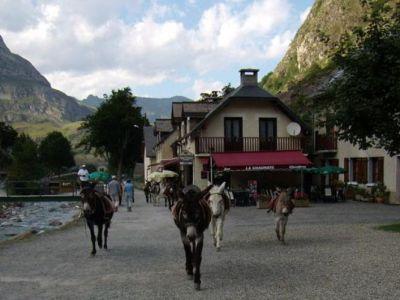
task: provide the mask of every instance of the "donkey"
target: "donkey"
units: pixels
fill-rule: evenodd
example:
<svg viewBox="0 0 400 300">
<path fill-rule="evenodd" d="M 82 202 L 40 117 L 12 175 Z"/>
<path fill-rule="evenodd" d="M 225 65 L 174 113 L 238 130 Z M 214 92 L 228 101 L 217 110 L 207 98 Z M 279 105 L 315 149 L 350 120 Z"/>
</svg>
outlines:
<svg viewBox="0 0 400 300">
<path fill-rule="evenodd" d="M 107 239 L 108 237 L 108 231 L 114 211 L 114 206 L 111 199 L 108 195 L 99 192 L 95 190 L 91 187 L 85 187 L 80 193 L 83 206 L 83 213 L 90 231 L 91 238 L 92 244 L 92 250 L 91 255 L 95 257 L 96 251 L 96 237 L 94 227 L 96 224 L 98 227 L 97 241 L 99 248 L 103 248 L 103 241 L 102 237 L 103 233 L 103 225 L 105 226 L 104 233 L 104 249 L 108 249 Z"/>
<path fill-rule="evenodd" d="M 213 238 L 213 243 L 217 251 L 220 251 L 221 243 L 223 236 L 223 227 L 225 216 L 230 208 L 230 199 L 226 196 L 225 191 L 225 187 L 226 183 L 224 182 L 219 186 L 213 185 L 209 192 L 206 196 L 209 205 L 212 212 L 211 225 L 210 231 Z"/>
<path fill-rule="evenodd" d="M 194 282 L 196 290 L 200 290 L 201 282 L 200 268 L 202 257 L 203 242 L 204 236 L 204 232 L 208 227 L 211 220 L 211 211 L 207 203 L 204 198 L 204 195 L 209 192 L 209 188 L 202 192 L 198 187 L 192 185 L 184 188 L 179 194 L 179 199 L 173 207 L 172 212 L 173 218 L 176 225 L 180 229 L 181 239 L 184 247 L 186 258 L 186 271 L 190 279 L 193 278 L 193 267 L 194 269 Z"/>
<path fill-rule="evenodd" d="M 165 185 L 163 192 L 163 193 L 165 200 L 165 206 L 167 206 L 167 201 L 168 203 L 168 207 L 170 211 L 171 209 L 178 197 L 177 192 L 178 194 L 178 190 L 177 185 L 175 182 L 166 182 Z"/>
<path fill-rule="evenodd" d="M 278 240 L 285 244 L 285 238 L 286 226 L 288 221 L 288 217 L 292 212 L 295 206 L 295 205 L 292 199 L 293 193 L 292 189 L 288 189 L 282 191 L 277 197 L 277 198 L 273 200 L 273 204 L 271 208 L 274 212 L 275 220 L 275 229 Z"/>
</svg>

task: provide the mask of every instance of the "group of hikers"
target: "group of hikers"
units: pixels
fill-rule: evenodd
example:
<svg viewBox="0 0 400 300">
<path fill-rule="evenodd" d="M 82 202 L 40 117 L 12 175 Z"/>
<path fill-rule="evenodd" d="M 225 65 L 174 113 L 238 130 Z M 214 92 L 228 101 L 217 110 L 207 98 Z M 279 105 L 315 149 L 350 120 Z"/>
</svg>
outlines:
<svg viewBox="0 0 400 300">
<path fill-rule="evenodd" d="M 111 198 L 107 200 L 109 200 L 115 212 L 118 211 L 118 207 L 122 205 L 124 201 L 126 203 L 127 211 L 132 212 L 132 205 L 134 201 L 134 187 L 131 179 L 123 180 L 119 181 L 115 175 L 112 175 L 111 180 L 106 187 L 106 194 Z M 95 189 L 93 182 L 91 182 L 89 176 L 89 172 L 86 167 L 86 165 L 82 165 L 77 173 L 79 180 L 81 188 L 82 189 L 92 188 Z"/>
</svg>

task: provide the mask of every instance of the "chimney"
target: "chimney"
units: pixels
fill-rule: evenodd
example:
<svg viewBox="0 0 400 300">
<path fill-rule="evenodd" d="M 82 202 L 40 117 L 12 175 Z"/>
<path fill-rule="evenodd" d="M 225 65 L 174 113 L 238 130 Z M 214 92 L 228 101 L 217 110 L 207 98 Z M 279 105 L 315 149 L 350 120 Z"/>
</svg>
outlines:
<svg viewBox="0 0 400 300">
<path fill-rule="evenodd" d="M 257 86 L 258 84 L 258 69 L 242 69 L 240 70 L 241 84 L 243 86 Z"/>
</svg>

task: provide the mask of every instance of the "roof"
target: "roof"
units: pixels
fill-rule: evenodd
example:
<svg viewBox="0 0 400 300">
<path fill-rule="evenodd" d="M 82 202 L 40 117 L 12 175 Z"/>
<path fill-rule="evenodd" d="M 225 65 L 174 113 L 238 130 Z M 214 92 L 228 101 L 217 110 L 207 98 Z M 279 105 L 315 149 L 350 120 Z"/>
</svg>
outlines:
<svg viewBox="0 0 400 300">
<path fill-rule="evenodd" d="M 278 151 L 274 152 L 253 152 L 217 153 L 211 154 L 214 162 L 218 168 L 233 168 L 242 169 L 248 167 L 253 167 L 253 169 L 257 169 L 282 168 L 288 168 L 291 166 L 308 166 L 312 164 L 307 157 L 303 153 L 299 151 Z"/>
<path fill-rule="evenodd" d="M 156 119 L 154 124 L 154 128 L 156 132 L 171 132 L 173 131 L 173 127 L 171 121 L 171 119 Z"/>
<path fill-rule="evenodd" d="M 172 105 L 172 122 L 173 122 L 182 118 L 187 117 L 203 117 L 217 106 L 217 104 L 215 103 L 199 102 L 173 102 Z"/>
<path fill-rule="evenodd" d="M 156 155 L 155 150 L 154 152 L 154 147 L 156 144 L 157 140 L 155 135 L 154 134 L 154 127 L 152 126 L 145 126 L 144 128 L 143 126 L 144 142 L 145 142 L 146 154 L 147 157 L 155 157 Z"/>
<path fill-rule="evenodd" d="M 216 107 L 206 115 L 204 119 L 199 122 L 187 136 L 191 135 L 202 127 L 205 123 L 209 119 L 233 101 L 238 100 L 249 100 L 264 101 L 273 103 L 279 107 L 291 119 L 296 122 L 300 124 L 302 128 L 311 133 L 311 128 L 305 123 L 287 106 L 278 98 L 272 95 L 268 92 L 257 85 L 241 85 L 226 96 L 222 101 L 218 103 Z"/>
<path fill-rule="evenodd" d="M 184 116 L 199 115 L 205 115 L 212 110 L 218 105 L 214 103 L 200 102 L 193 102 L 191 103 L 182 103 L 182 107 Z"/>
<path fill-rule="evenodd" d="M 173 102 L 172 105 L 172 119 L 174 120 L 176 118 L 181 118 L 182 116 L 182 111 L 183 113 L 182 107 L 183 103 L 181 102 Z"/>
</svg>

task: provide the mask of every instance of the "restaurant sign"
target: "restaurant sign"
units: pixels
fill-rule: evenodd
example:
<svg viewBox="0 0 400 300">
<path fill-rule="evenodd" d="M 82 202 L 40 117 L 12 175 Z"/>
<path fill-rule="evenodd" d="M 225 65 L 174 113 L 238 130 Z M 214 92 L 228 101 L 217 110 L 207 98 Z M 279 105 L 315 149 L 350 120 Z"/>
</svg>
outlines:
<svg viewBox="0 0 400 300">
<path fill-rule="evenodd" d="M 179 155 L 180 163 L 180 165 L 193 165 L 193 161 L 194 157 L 190 152 L 184 152 Z"/>
<path fill-rule="evenodd" d="M 247 170 L 271 170 L 276 168 L 273 166 L 248 166 L 244 169 Z"/>
</svg>

